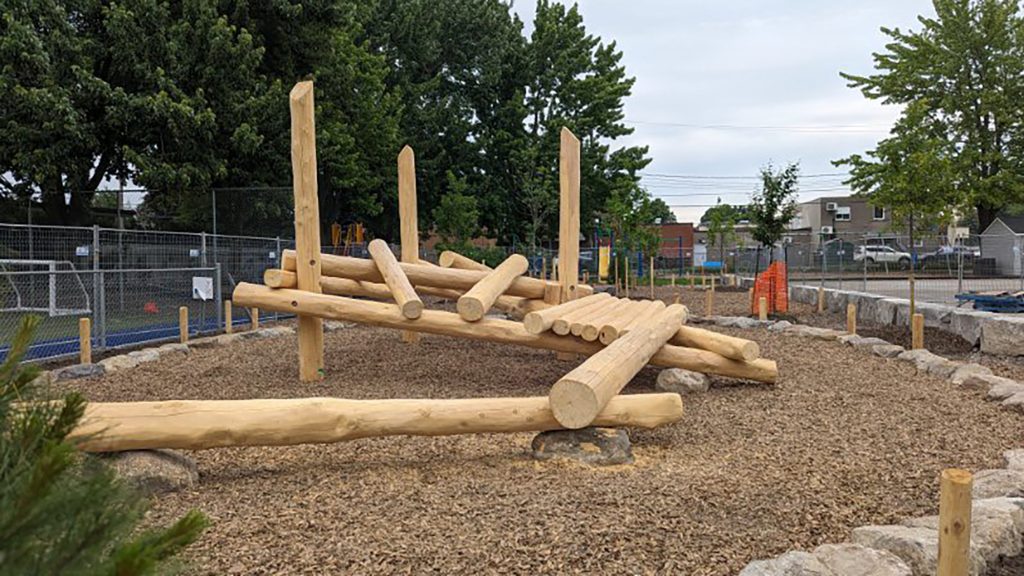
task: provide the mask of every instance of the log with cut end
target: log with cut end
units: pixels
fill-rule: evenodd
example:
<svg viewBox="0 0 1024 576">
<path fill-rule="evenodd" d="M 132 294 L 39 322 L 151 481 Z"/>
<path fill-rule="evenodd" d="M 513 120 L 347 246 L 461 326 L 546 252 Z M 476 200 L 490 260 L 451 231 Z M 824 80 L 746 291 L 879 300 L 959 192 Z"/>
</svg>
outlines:
<svg viewBox="0 0 1024 576">
<path fill-rule="evenodd" d="M 558 335 L 566 335 L 570 334 L 572 324 L 582 318 L 584 318 L 589 314 L 595 314 L 617 303 L 620 299 L 614 298 L 597 301 L 590 301 L 585 305 L 570 310 L 554 320 L 552 324 L 551 331 Z"/>
<path fill-rule="evenodd" d="M 607 341 L 602 341 L 602 343 L 608 344 L 628 333 L 629 331 L 653 321 L 655 321 L 666 308 L 666 304 L 659 300 L 646 301 L 643 307 L 638 309 L 626 323 L 618 330 L 613 333 L 611 329 L 607 335 Z M 685 307 L 682 321 L 685 321 L 686 314 Z"/>
<path fill-rule="evenodd" d="M 681 305 L 672 305 L 662 312 L 654 322 L 634 329 L 588 359 L 561 379 L 553 386 L 549 396 L 552 411 L 557 421 L 566 428 L 577 429 L 590 425 L 601 411 L 650 360 L 675 332 L 682 320 L 686 308 Z"/>
<path fill-rule="evenodd" d="M 354 400 L 327 398 L 233 400 L 192 400 L 110 403 L 88 403 L 81 421 L 69 437 L 85 452 L 104 452 L 149 449 L 202 449 L 236 446 L 275 446 L 336 442 L 361 438 L 401 435 L 433 436 L 461 434 L 542 431 L 561 428 L 552 414 L 546 397 L 439 400 L 411 399 L 385 400 Z M 601 426 L 629 426 L 650 428 L 678 421 L 682 418 L 682 404 L 678 394 L 624 395 L 611 401 L 594 422 Z"/>
<path fill-rule="evenodd" d="M 406 320 L 394 306 L 379 302 L 319 294 L 289 289 L 272 289 L 266 286 L 241 282 L 235 288 L 232 299 L 237 305 L 289 313 L 298 313 L 371 325 L 503 343 L 564 352 L 571 352 L 590 355 L 602 350 L 602 345 L 564 337 L 547 332 L 535 335 L 528 333 L 520 322 L 487 317 L 476 323 L 463 322 L 456 313 L 426 309 L 418 320 Z M 675 367 L 735 378 L 774 383 L 777 377 L 777 368 L 774 362 L 766 359 L 744 362 L 728 359 L 716 354 L 702 350 L 666 345 L 650 360 L 653 364 L 669 367 Z"/>
<path fill-rule="evenodd" d="M 605 323 L 622 314 L 626 314 L 635 313 L 643 304 L 629 300 L 623 299 L 618 302 L 617 305 L 609 307 L 601 313 L 593 316 L 584 321 L 579 336 L 586 341 L 591 342 L 598 340 L 599 334 L 601 329 Z"/>
<path fill-rule="evenodd" d="M 492 269 L 485 264 L 476 261 L 453 251 L 443 251 L 439 256 L 438 260 L 440 267 L 488 271 Z"/>
<path fill-rule="evenodd" d="M 466 270 L 415 263 L 400 262 L 400 267 L 414 286 L 427 286 L 468 291 L 489 273 L 482 270 Z M 323 275 L 380 283 L 384 279 L 372 261 L 353 257 L 322 254 L 321 261 Z M 531 298 L 544 298 L 547 281 L 528 277 L 517 277 L 507 291 L 507 295 Z M 282 269 L 293 271 L 296 265 L 294 250 L 284 250 L 282 257 Z M 580 285 L 577 291 L 581 295 L 593 293 L 592 287 Z M 549 283 L 556 287 L 558 283 Z"/>
<path fill-rule="evenodd" d="M 607 293 L 598 293 L 592 295 L 538 311 L 529 313 L 524 317 L 523 324 L 527 331 L 532 334 L 539 334 L 550 329 L 556 320 L 568 313 L 602 300 L 605 300 L 612 297 Z"/>
<path fill-rule="evenodd" d="M 675 345 L 698 348 L 710 351 L 730 359 L 748 362 L 759 358 L 760 354 L 759 346 L 756 342 L 703 329 L 684 325 L 676 333 L 669 342 Z"/>
<path fill-rule="evenodd" d="M 421 315 L 423 308 L 423 302 L 416 293 L 412 285 L 402 270 L 397 259 L 387 244 L 383 240 L 375 239 L 369 243 L 368 250 L 374 263 L 402 313 L 406 318 L 413 319 L 417 318 Z"/>
<path fill-rule="evenodd" d="M 489 272 L 457 301 L 457 311 L 464 320 L 473 322 L 481 319 L 494 304 L 498 297 L 510 287 L 513 282 L 528 270 L 528 262 L 524 256 L 513 254 L 493 270 Z"/>
</svg>

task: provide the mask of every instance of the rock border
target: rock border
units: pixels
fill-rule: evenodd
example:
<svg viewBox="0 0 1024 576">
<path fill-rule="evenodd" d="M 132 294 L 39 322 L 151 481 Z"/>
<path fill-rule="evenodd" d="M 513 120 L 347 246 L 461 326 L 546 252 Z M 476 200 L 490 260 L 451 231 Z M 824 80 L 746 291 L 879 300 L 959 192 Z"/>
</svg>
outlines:
<svg viewBox="0 0 1024 576">
<path fill-rule="evenodd" d="M 849 542 L 821 545 L 811 552 L 794 550 L 769 559 L 751 561 L 741 572 L 739 576 L 794 576 L 811 574 L 825 576 L 930 576 L 936 572 L 938 553 L 938 515 L 905 519 L 897 525 L 870 525 L 853 528 Z M 747 329 L 760 328 L 789 335 L 835 341 L 877 356 L 914 364 L 917 370 L 948 381 L 958 387 L 984 391 L 988 400 L 1001 403 L 1002 408 L 1024 413 L 1024 383 L 994 375 L 988 367 L 975 363 L 957 362 L 923 349 L 909 350 L 881 339 L 783 321 L 761 321 L 746 317 L 711 316 L 696 321 L 722 326 Z M 989 566 L 1004 557 L 1015 557 L 1024 552 L 1024 449 L 1012 449 L 1004 452 L 1007 469 L 980 470 L 974 474 L 971 553 L 971 575 L 978 576 L 985 574 Z"/>
</svg>

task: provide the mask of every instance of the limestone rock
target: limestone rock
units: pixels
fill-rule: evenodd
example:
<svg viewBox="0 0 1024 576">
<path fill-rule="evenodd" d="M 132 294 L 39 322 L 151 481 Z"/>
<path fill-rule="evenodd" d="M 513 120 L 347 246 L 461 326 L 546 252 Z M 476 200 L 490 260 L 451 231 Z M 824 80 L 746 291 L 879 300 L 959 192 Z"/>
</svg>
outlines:
<svg viewBox="0 0 1024 576">
<path fill-rule="evenodd" d="M 778 320 L 780 321 L 773 322 L 768 328 L 769 331 L 778 332 L 783 331 L 789 328 L 793 325 L 791 322 L 784 320 Z"/>
<path fill-rule="evenodd" d="M 827 310 L 833 312 L 845 312 L 848 301 L 848 293 L 843 291 L 826 289 L 825 292 L 825 305 Z"/>
<path fill-rule="evenodd" d="M 325 332 L 330 332 L 352 328 L 356 324 L 334 320 L 324 320 L 323 327 Z"/>
<path fill-rule="evenodd" d="M 160 355 L 181 353 L 187 355 L 190 351 L 190 347 L 186 344 L 175 342 L 162 345 L 156 348 L 155 351 Z"/>
<path fill-rule="evenodd" d="M 1003 315 L 984 319 L 981 324 L 981 348 L 982 352 L 1001 355 L 1016 356 L 1024 355 L 1024 348 L 1021 344 L 1024 340 L 1024 318 L 1010 317 Z"/>
<path fill-rule="evenodd" d="M 35 379 L 32 381 L 31 386 L 38 388 L 44 388 L 49 386 L 53 384 L 54 378 L 52 371 L 44 371 L 39 372 Z"/>
<path fill-rule="evenodd" d="M 898 359 L 906 361 L 913 362 L 919 372 L 924 372 L 942 378 L 948 378 L 960 365 L 941 356 L 936 355 L 924 349 L 905 351 L 898 356 Z"/>
<path fill-rule="evenodd" d="M 968 342 L 973 346 L 977 346 L 981 341 L 982 331 L 981 327 L 984 319 L 995 317 L 994 313 L 982 311 L 965 309 L 954 309 L 951 315 L 950 330 Z"/>
<path fill-rule="evenodd" d="M 1002 407 L 1019 412 L 1024 413 L 1024 392 L 1008 397 L 1000 403 Z"/>
<path fill-rule="evenodd" d="M 659 392 L 674 392 L 682 395 L 707 392 L 709 385 L 709 378 L 704 374 L 688 370 L 676 368 L 669 368 L 661 371 L 657 377 L 656 388 Z"/>
<path fill-rule="evenodd" d="M 878 300 L 875 304 L 876 315 L 874 319 L 875 322 L 882 325 L 890 325 L 894 323 L 896 316 L 897 308 L 904 306 L 909 307 L 909 301 L 901 299 L 885 298 Z"/>
<path fill-rule="evenodd" d="M 836 340 L 847 333 L 841 331 L 803 325 L 795 325 L 785 331 L 785 333 L 825 340 Z"/>
<path fill-rule="evenodd" d="M 738 316 L 731 317 L 729 316 L 722 316 L 715 319 L 715 324 L 725 327 L 732 327 L 744 329 L 750 329 L 759 327 L 765 324 L 758 320 L 753 318 Z"/>
<path fill-rule="evenodd" d="M 911 576 L 911 569 L 906 563 L 888 551 L 875 549 L 851 543 L 821 545 L 812 554 L 823 564 L 838 576 Z"/>
<path fill-rule="evenodd" d="M 77 364 L 52 371 L 50 374 L 52 381 L 63 381 L 90 377 L 101 376 L 105 373 L 105 367 L 101 364 Z"/>
<path fill-rule="evenodd" d="M 1024 449 L 1014 449 L 1010 450 L 1004 451 L 1003 456 L 1006 461 L 1008 470 L 1024 470 Z"/>
<path fill-rule="evenodd" d="M 997 498 L 1009 497 L 1014 498 L 1024 497 L 1024 470 L 992 469 L 979 471 L 974 475 L 972 496 L 976 499 Z"/>
<path fill-rule="evenodd" d="M 534 458 L 540 460 L 548 460 L 556 458 L 572 459 L 586 464 L 599 466 L 623 464 L 632 464 L 634 460 L 628 433 L 625 429 L 589 427 L 576 430 L 558 430 L 543 432 L 537 435 L 532 442 L 532 453 Z"/>
<path fill-rule="evenodd" d="M 1010 385 L 1018 383 L 1014 380 L 993 375 L 977 374 L 970 374 L 961 382 L 960 386 L 964 388 L 987 391 L 998 385 Z"/>
<path fill-rule="evenodd" d="M 1012 498 L 995 498 L 974 501 L 972 505 L 971 544 L 972 553 L 979 555 L 987 562 L 993 562 L 1001 556 L 1015 556 L 1021 553 L 1022 547 L 1021 535 L 1017 525 L 1024 519 L 1024 512 Z M 939 517 L 936 515 L 905 520 L 904 526 L 926 528 L 937 532 L 939 528 Z"/>
<path fill-rule="evenodd" d="M 119 355 L 106 358 L 100 361 L 99 364 L 103 366 L 106 373 L 112 373 L 121 370 L 133 368 L 138 365 L 138 360 L 128 355 Z"/>
<path fill-rule="evenodd" d="M 159 354 L 156 350 L 150 349 L 144 349 L 133 351 L 128 353 L 128 356 L 134 358 L 139 363 L 151 362 L 159 359 Z"/>
<path fill-rule="evenodd" d="M 987 394 L 988 399 L 993 401 L 1004 400 L 1018 394 L 1024 393 L 1024 384 L 1011 379 L 1004 379 L 1005 381 L 995 383 L 989 390 Z"/>
<path fill-rule="evenodd" d="M 875 346 L 880 346 L 889 345 L 890 343 L 880 338 L 874 337 L 864 337 L 854 334 L 850 334 L 839 338 L 840 341 L 855 348 L 872 348 Z"/>
<path fill-rule="evenodd" d="M 974 500 L 972 506 L 972 515 L 976 514 L 995 515 L 1003 515 L 1010 519 L 1015 529 L 1018 533 L 1024 533 L 1024 498 L 988 498 Z"/>
<path fill-rule="evenodd" d="M 992 375 L 992 371 L 988 367 L 974 363 L 960 364 L 948 378 L 952 383 L 959 386 L 971 376 L 984 375 Z"/>
<path fill-rule="evenodd" d="M 909 566 L 915 576 L 932 575 L 936 573 L 938 552 L 938 530 L 926 527 L 912 527 L 896 525 L 888 526 L 863 526 L 853 530 L 851 539 L 855 543 L 875 549 L 888 551 L 902 560 Z M 983 573 L 985 566 L 984 558 L 972 548 L 970 563 L 970 574 L 977 575 Z"/>
<path fill-rule="evenodd" d="M 800 551 L 790 551 L 772 559 L 755 561 L 750 563 L 740 572 L 738 576 L 834 576 L 833 572 L 812 554 Z"/>
<path fill-rule="evenodd" d="M 924 317 L 925 327 L 942 328 L 948 327 L 951 321 L 951 316 L 954 309 L 949 306 L 920 301 L 915 303 L 915 312 L 920 314 Z M 896 325 L 910 326 L 910 310 L 909 303 L 905 306 L 897 306 Z"/>
<path fill-rule="evenodd" d="M 251 330 L 243 333 L 249 338 L 257 339 L 281 337 L 292 335 L 295 333 L 294 328 L 287 326 L 277 326 L 273 327 L 262 328 L 255 330 Z M 325 331 L 330 331 L 338 328 L 333 328 L 328 329 L 328 323 L 337 321 L 324 321 L 324 327 Z M 337 324 L 343 324 L 339 322 Z"/>
<path fill-rule="evenodd" d="M 105 454 L 105 458 L 120 476 L 146 493 L 154 493 L 174 491 L 195 487 L 199 481 L 199 474 L 194 461 L 180 453 L 169 450 L 137 450 Z"/>
<path fill-rule="evenodd" d="M 885 344 L 883 345 L 876 345 L 872 347 L 872 352 L 877 356 L 888 358 L 896 358 L 906 350 L 901 346 L 893 344 Z"/>
</svg>

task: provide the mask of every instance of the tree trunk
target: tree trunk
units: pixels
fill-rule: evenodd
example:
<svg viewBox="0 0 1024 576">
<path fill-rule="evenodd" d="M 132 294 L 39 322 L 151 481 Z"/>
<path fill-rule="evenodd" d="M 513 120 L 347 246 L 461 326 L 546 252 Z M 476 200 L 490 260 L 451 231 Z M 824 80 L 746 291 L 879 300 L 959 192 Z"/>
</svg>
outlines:
<svg viewBox="0 0 1024 576">
<path fill-rule="evenodd" d="M 979 228 L 978 232 L 979 234 L 985 231 L 988 227 L 993 222 L 1000 211 L 999 209 L 985 204 L 977 204 L 976 209 L 978 214 L 979 224 Z"/>
</svg>

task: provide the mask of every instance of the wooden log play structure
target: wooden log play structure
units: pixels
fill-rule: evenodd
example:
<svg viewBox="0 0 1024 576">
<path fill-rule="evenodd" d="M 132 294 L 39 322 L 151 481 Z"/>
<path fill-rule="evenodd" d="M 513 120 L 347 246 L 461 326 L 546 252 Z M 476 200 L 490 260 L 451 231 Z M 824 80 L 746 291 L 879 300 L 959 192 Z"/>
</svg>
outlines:
<svg viewBox="0 0 1024 576">
<path fill-rule="evenodd" d="M 279 400 L 189 401 L 89 404 L 83 426 L 75 432 L 85 450 L 102 451 L 153 448 L 198 448 L 331 442 L 374 436 L 538 431 L 595 425 L 651 427 L 674 422 L 683 416 L 678 394 L 617 395 L 648 364 L 771 383 L 778 378 L 775 362 L 761 358 L 757 343 L 685 325 L 688 312 L 683 305 L 618 298 L 579 283 L 580 142 L 567 128 L 561 131 L 558 263 L 552 262 L 552 279 L 528 277 L 528 260 L 513 254 L 493 269 L 454 252 L 443 252 L 438 265 L 419 259 L 414 153 L 406 146 L 398 156 L 401 250 L 398 257 L 382 239 L 369 243 L 369 259 L 321 253 L 312 82 L 300 82 L 290 93 L 296 248 L 282 252 L 279 269 L 266 270 L 263 284 L 237 283 L 232 295 L 233 305 L 298 315 L 298 376 L 306 383 L 324 376 L 324 318 L 399 330 L 405 342 L 414 343 L 425 333 L 551 350 L 563 361 L 589 357 L 552 385 L 549 397 L 446 400 L 352 400 L 325 398 Z M 425 308 L 421 295 L 439 296 L 456 302 L 456 312 Z M 522 322 L 487 315 L 492 308 L 522 313 Z M 182 340 L 187 339 L 187 308 L 182 311 Z"/>
</svg>

